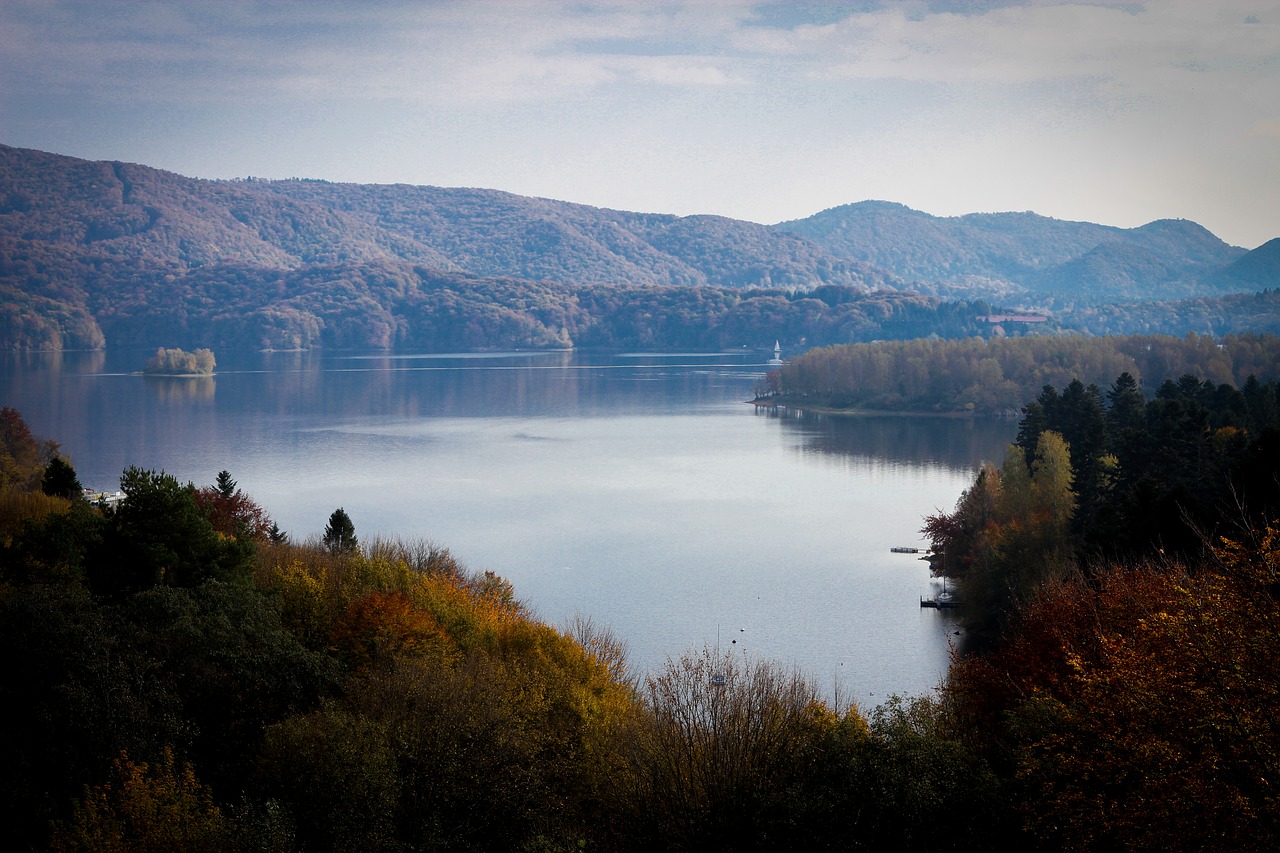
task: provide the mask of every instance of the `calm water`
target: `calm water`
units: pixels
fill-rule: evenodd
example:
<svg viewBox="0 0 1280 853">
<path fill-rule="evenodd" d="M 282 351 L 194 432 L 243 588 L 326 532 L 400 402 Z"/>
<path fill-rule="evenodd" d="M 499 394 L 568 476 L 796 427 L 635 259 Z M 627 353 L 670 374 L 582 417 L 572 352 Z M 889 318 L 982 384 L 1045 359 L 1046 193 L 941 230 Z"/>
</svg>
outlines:
<svg viewBox="0 0 1280 853">
<path fill-rule="evenodd" d="M 363 539 L 378 534 L 429 538 L 450 548 L 472 571 L 492 570 L 512 580 L 520 597 L 543 619 L 561 626 L 576 612 L 609 626 L 629 644 L 633 663 L 642 671 L 707 642 L 801 667 L 820 684 L 870 706 L 894 692 L 920 694 L 935 687 L 945 669 L 956 626 L 948 613 L 920 609 L 917 600 L 935 589 L 923 562 L 889 547 L 918 545 L 921 515 L 952 506 L 980 460 L 998 458 L 1016 429 L 1012 423 L 919 418 L 780 416 L 743 404 L 763 370 L 761 355 L 647 354 L 608 356 L 556 353 L 479 356 L 362 356 L 312 353 L 220 354 L 218 375 L 201 380 L 133 376 L 144 352 L 15 355 L 0 363 L 0 403 L 20 409 L 35 433 L 61 441 L 84 485 L 114 490 L 126 465 L 160 468 L 203 486 L 225 467 L 296 540 L 318 535 L 334 507 L 345 507 Z"/>
</svg>

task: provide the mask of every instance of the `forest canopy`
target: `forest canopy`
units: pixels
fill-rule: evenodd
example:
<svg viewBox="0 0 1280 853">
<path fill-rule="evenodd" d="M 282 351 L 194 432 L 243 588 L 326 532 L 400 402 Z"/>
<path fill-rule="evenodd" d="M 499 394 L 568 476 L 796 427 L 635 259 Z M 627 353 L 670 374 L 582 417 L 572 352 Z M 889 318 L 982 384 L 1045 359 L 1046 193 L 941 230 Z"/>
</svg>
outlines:
<svg viewBox="0 0 1280 853">
<path fill-rule="evenodd" d="M 203 348 L 190 352 L 177 348 L 161 348 L 157 349 L 155 354 L 149 358 L 143 372 L 155 375 L 196 375 L 207 376 L 212 374 L 216 365 L 215 357 L 211 350 Z"/>
<path fill-rule="evenodd" d="M 899 411 L 1015 413 L 1024 402 L 1033 399 L 1047 383 L 1062 387 L 1077 379 L 1087 384 L 1104 385 L 1126 372 L 1150 392 L 1166 380 L 1191 374 L 1215 383 L 1242 385 L 1251 374 L 1263 381 L 1280 378 L 1280 338 L 1272 334 L 1243 334 L 1217 340 L 1193 334 L 1182 338 L 1149 335 L 1101 337 L 1055 336 L 953 340 L 929 339 L 814 348 L 790 360 L 781 370 L 779 395 L 769 401 L 800 406 Z"/>
</svg>

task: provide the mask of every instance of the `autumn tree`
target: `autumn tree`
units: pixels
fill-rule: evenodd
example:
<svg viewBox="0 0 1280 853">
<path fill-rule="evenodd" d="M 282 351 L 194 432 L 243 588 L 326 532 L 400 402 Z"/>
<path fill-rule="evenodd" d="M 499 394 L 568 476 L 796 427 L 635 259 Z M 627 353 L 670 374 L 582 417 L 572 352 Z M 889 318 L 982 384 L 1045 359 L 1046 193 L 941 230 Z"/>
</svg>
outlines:
<svg viewBox="0 0 1280 853">
<path fill-rule="evenodd" d="M 965 620 L 973 630 L 996 631 L 1019 606 L 1030 599 L 1041 582 L 1069 571 L 1076 564 L 1071 525 L 1076 506 L 1069 447 L 1055 431 L 1040 432 L 1032 465 L 1027 466 L 1025 450 L 1017 444 L 1010 445 L 1001 469 L 985 464 L 971 487 L 962 494 L 953 513 L 939 513 L 926 519 L 922 532 L 942 556 L 939 564 L 943 575 L 960 579 L 966 604 Z"/>
<path fill-rule="evenodd" d="M 152 374 L 191 375 L 211 375 L 216 365 L 214 354 L 208 349 L 197 349 L 193 352 L 188 352 L 179 348 L 161 348 L 147 361 L 144 372 Z"/>
<path fill-rule="evenodd" d="M 221 540 L 197 502 L 193 484 L 182 485 L 174 477 L 163 472 L 130 467 L 121 476 L 121 486 L 126 498 L 112 515 L 104 536 L 103 546 L 95 551 L 89 564 L 90 581 L 94 588 L 104 592 L 138 591 L 159 584 L 193 587 L 209 577 L 230 577 L 246 569 L 251 550 L 243 543 Z"/>
<path fill-rule="evenodd" d="M 646 680 L 643 695 L 651 717 L 637 748 L 639 796 L 648 806 L 665 843 L 683 849 L 743 849 L 757 845 L 777 829 L 786 792 L 810 770 L 804 762 L 814 755 L 813 745 L 840 724 L 840 717 L 826 707 L 813 687 L 801 676 L 770 663 L 747 660 L 734 653 L 704 648 L 701 653 L 683 655 Z"/>
<path fill-rule="evenodd" d="M 967 740 L 967 735 L 950 716 L 950 708 L 936 698 L 891 696 L 870 713 L 868 733 L 849 754 L 854 768 L 849 784 L 847 812 L 857 815 L 833 841 L 861 841 L 866 850 L 931 851 L 982 851 L 1019 848 L 1017 815 L 1008 807 L 1008 792 L 992 765 Z"/>
<path fill-rule="evenodd" d="M 1015 759 L 1020 809 L 1029 832 L 1058 850 L 1156 850 L 1181 849 L 1193 838 L 1198 850 L 1273 850 L 1280 836 L 1280 806 L 1273 791 L 1280 776 L 1280 733 L 1273 714 L 1280 697 L 1280 673 L 1273 650 L 1280 641 L 1280 615 L 1273 592 L 1280 551 L 1280 531 L 1270 523 L 1235 539 L 1220 539 L 1196 565 L 1164 562 L 1096 567 L 1091 578 L 1079 574 L 1046 583 L 1013 624 L 995 653 L 954 665 L 947 686 L 949 701 L 996 754 Z"/>
<path fill-rule="evenodd" d="M 56 456 L 57 443 L 47 440 L 41 441 L 34 436 L 21 414 L 16 409 L 5 407 L 0 409 L 0 491 L 15 490 L 34 490 L 40 487 L 42 477 L 49 462 Z"/>
<path fill-rule="evenodd" d="M 330 706 L 279 721 L 266 729 L 256 782 L 288 808 L 295 822 L 298 842 L 304 849 L 342 851 L 398 849 L 395 841 L 397 810 L 401 781 L 394 744 L 387 726 L 363 714 Z"/>
<path fill-rule="evenodd" d="M 157 765 L 133 761 L 124 753 L 115 761 L 112 780 L 86 791 L 76 809 L 74 817 L 57 828 L 50 849 L 59 853 L 171 853 L 219 853 L 235 846 L 234 826 L 214 802 L 210 789 L 199 781 L 190 765 L 178 765 L 171 751 L 167 749 Z"/>
<path fill-rule="evenodd" d="M 118 606 L 127 623 L 121 641 L 135 659 L 152 661 L 153 675 L 167 683 L 191 732 L 190 754 L 198 763 L 203 777 L 216 786 L 229 785 L 243 769 L 243 762 L 260 739 L 263 728 L 295 712 L 309 709 L 335 685 L 340 671 L 331 653 L 304 649 L 300 639 L 283 626 L 275 600 L 249 584 L 210 579 L 193 588 L 159 586 L 135 594 Z"/>
<path fill-rule="evenodd" d="M 990 464 L 983 464 L 972 485 L 962 493 L 952 513 L 941 511 L 926 518 L 921 532 L 929 539 L 938 561 L 935 565 L 940 573 L 948 577 L 963 578 L 982 568 L 982 564 L 990 558 L 985 535 L 995 517 L 1000 495 L 1000 471 Z"/>
<path fill-rule="evenodd" d="M 224 470 L 217 475 L 216 485 L 197 489 L 195 493 L 196 502 L 206 513 L 215 530 L 224 536 L 243 537 L 259 541 L 269 538 L 274 524 L 264 509 L 254 500 L 238 488 L 237 484 L 228 471 Z"/>
</svg>

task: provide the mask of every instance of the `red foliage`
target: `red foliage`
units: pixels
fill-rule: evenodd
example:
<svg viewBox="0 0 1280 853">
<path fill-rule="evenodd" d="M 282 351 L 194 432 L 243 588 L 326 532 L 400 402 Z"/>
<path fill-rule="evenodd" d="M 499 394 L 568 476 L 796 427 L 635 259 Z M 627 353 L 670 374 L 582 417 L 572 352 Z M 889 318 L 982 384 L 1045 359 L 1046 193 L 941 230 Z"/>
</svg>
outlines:
<svg viewBox="0 0 1280 853">
<path fill-rule="evenodd" d="M 197 490 L 195 494 L 196 502 L 206 514 L 215 530 L 225 536 L 238 537 L 245 535 L 254 540 L 265 540 L 272 526 L 272 520 L 264 509 L 254 500 L 238 489 L 229 497 L 214 487 L 205 487 Z"/>
</svg>

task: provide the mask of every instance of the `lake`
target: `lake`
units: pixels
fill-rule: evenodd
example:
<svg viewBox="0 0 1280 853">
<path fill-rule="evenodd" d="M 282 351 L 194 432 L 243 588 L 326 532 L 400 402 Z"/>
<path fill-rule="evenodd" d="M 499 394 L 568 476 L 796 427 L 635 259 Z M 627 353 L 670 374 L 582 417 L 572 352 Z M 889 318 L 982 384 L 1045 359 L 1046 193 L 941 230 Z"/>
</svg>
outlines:
<svg viewBox="0 0 1280 853">
<path fill-rule="evenodd" d="M 0 362 L 0 403 L 21 410 L 35 434 L 60 441 L 84 485 L 113 491 L 128 465 L 160 469 L 204 486 L 225 468 L 296 541 L 318 536 L 334 508 L 345 508 L 363 541 L 377 535 L 430 539 L 449 548 L 471 571 L 491 570 L 513 581 L 517 594 L 539 618 L 561 627 L 577 612 L 609 627 L 629 645 L 633 665 L 642 672 L 706 643 L 800 667 L 824 690 L 872 707 L 892 693 L 922 694 L 940 683 L 958 627 L 951 612 L 920 609 L 918 599 L 938 589 L 918 557 L 890 552 L 893 546 L 920 546 L 921 517 L 939 508 L 951 509 L 982 459 L 999 459 L 1017 429 L 1011 421 L 889 416 L 843 417 L 779 413 L 746 405 L 768 353 L 590 354 L 573 352 L 429 355 L 324 353 L 219 353 L 217 376 L 198 379 L 136 376 L 147 353 L 114 351 L 7 355 Z"/>
</svg>

